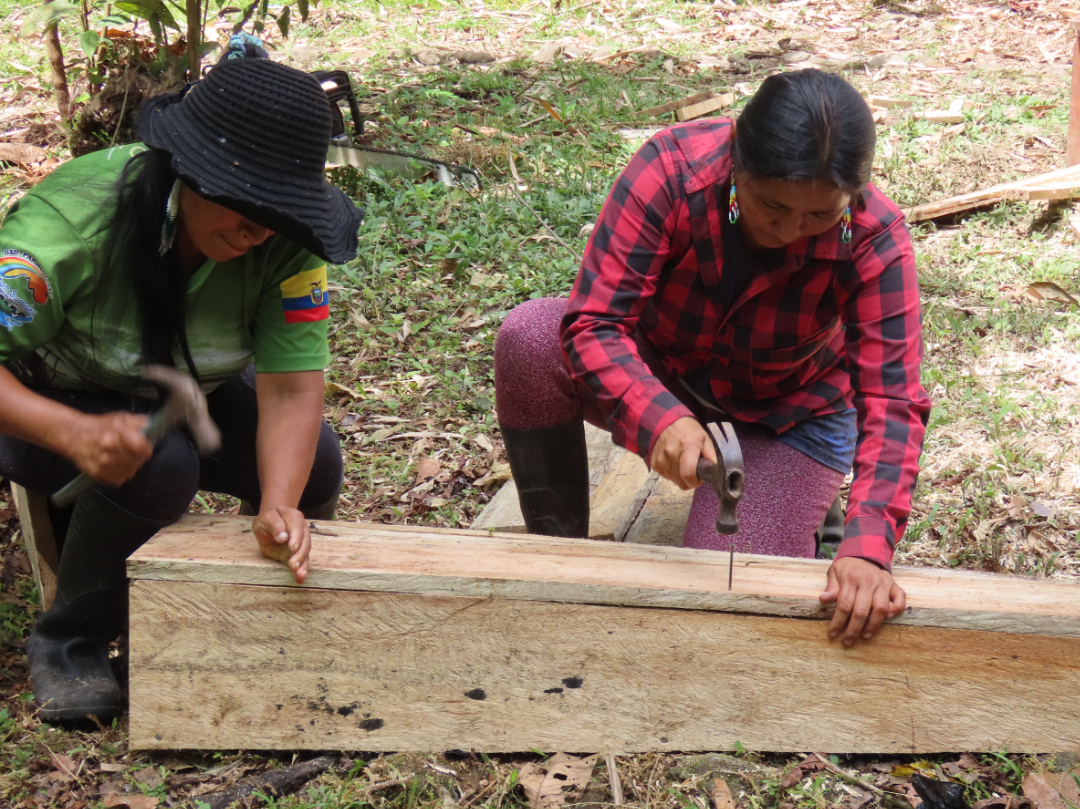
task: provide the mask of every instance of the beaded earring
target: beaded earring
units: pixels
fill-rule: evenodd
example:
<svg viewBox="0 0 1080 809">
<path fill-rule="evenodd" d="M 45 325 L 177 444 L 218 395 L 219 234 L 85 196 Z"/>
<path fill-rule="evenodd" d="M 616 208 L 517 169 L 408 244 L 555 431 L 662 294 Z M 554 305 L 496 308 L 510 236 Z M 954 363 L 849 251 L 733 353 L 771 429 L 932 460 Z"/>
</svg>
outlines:
<svg viewBox="0 0 1080 809">
<path fill-rule="evenodd" d="M 729 204 L 728 217 L 731 224 L 737 223 L 739 216 L 739 209 L 736 191 L 736 187 L 733 175 L 732 174 L 729 196 Z"/>
<path fill-rule="evenodd" d="M 849 244 L 852 237 L 852 230 L 851 209 L 849 204 L 845 210 L 841 218 L 841 226 L 840 231 L 841 239 L 844 244 Z"/>
<path fill-rule="evenodd" d="M 158 254 L 164 256 L 172 247 L 177 227 L 178 209 L 178 203 L 181 186 L 181 182 L 178 178 L 172 188 L 167 201 L 165 218 L 163 222 L 161 234 L 161 242 Z"/>
</svg>

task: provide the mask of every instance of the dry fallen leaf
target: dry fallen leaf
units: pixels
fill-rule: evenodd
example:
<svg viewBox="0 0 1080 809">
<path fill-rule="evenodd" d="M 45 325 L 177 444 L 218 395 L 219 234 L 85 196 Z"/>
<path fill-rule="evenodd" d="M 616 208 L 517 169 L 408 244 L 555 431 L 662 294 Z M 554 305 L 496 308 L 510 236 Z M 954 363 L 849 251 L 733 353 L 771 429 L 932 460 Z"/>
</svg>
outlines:
<svg viewBox="0 0 1080 809">
<path fill-rule="evenodd" d="M 1024 795 L 1033 801 L 1038 809 L 1066 809 L 1066 804 L 1052 782 L 1057 777 L 1044 772 L 1026 774 L 1022 783 Z"/>
<path fill-rule="evenodd" d="M 360 331 L 366 331 L 372 328 L 372 325 L 364 315 L 355 310 L 350 310 L 349 315 L 350 322 Z"/>
<path fill-rule="evenodd" d="M 336 382 L 327 380 L 325 383 L 325 396 L 330 397 L 340 394 L 344 394 L 354 398 L 363 398 L 360 393 Z"/>
<path fill-rule="evenodd" d="M 1027 296 L 1035 300 L 1049 300 L 1058 302 L 1069 303 L 1080 306 L 1080 301 L 1079 301 L 1055 283 L 1046 281 L 1041 281 L 1030 284 L 1025 291 Z"/>
<path fill-rule="evenodd" d="M 714 809 L 737 809 L 737 805 L 726 781 L 720 778 L 714 778 L 711 796 Z"/>
<path fill-rule="evenodd" d="M 52 775 L 59 775 L 59 778 L 52 778 L 52 780 L 71 780 L 76 777 L 77 767 L 73 759 L 64 754 L 56 753 L 50 751 L 50 757 L 57 772 Z"/>
<path fill-rule="evenodd" d="M 522 767 L 518 779 L 529 803 L 530 809 L 556 809 L 579 799 L 591 779 L 593 769 L 598 759 L 598 755 L 579 758 L 562 753 L 557 753 L 544 764 L 527 764 Z"/>
<path fill-rule="evenodd" d="M 781 789 L 789 789 L 799 782 L 806 774 L 820 771 L 826 768 L 824 761 L 819 758 L 816 754 L 811 753 L 791 771 L 784 777 L 780 784 Z"/>
<path fill-rule="evenodd" d="M 972 806 L 972 809 L 1037 809 L 1030 799 L 1008 794 L 1006 795 L 993 797 L 979 801 Z"/>
<path fill-rule="evenodd" d="M 417 463 L 415 481 L 416 484 L 422 483 L 437 476 L 440 471 L 440 464 L 438 460 L 429 456 L 424 458 Z"/>
<path fill-rule="evenodd" d="M 473 485 L 480 488 L 503 482 L 512 478 L 512 474 L 509 465 L 504 462 L 494 464 L 490 471 L 474 481 Z"/>
<path fill-rule="evenodd" d="M 103 805 L 108 809 L 154 809 L 159 805 L 159 798 L 140 795 L 122 795 L 114 792 L 110 792 L 105 795 L 103 799 Z"/>
</svg>

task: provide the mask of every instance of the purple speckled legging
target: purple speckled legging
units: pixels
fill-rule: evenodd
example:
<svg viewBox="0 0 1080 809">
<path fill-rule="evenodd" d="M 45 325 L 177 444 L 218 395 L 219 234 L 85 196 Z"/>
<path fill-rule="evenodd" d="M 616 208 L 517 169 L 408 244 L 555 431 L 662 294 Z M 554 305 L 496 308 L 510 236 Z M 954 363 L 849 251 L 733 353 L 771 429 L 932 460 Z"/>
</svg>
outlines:
<svg viewBox="0 0 1080 809">
<path fill-rule="evenodd" d="M 684 547 L 726 550 L 733 541 L 736 551 L 779 556 L 813 557 L 815 548 L 814 534 L 839 491 L 844 476 L 781 442 L 765 427 L 734 421 L 742 452 L 746 474 L 744 495 L 739 506 L 740 532 L 732 537 L 718 535 L 714 526 L 720 503 L 711 488 L 702 485 L 695 492 L 684 536 Z M 495 382 L 498 419 L 501 425 L 517 431 L 555 426 L 580 418 L 606 430 L 602 414 L 588 390 L 571 377 L 559 344 L 559 328 L 568 300 L 547 298 L 528 301 L 512 310 L 500 328 L 495 345 Z M 653 347 L 639 334 L 636 339 L 640 354 L 653 373 L 692 410 L 701 415 L 702 407 L 667 373 Z"/>
</svg>

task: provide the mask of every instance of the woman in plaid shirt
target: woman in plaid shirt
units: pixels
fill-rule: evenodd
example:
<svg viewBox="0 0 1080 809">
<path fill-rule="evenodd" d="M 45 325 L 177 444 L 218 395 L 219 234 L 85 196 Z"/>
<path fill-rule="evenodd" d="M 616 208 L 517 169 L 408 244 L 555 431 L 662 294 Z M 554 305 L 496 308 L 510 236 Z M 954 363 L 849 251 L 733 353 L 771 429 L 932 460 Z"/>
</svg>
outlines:
<svg viewBox="0 0 1080 809">
<path fill-rule="evenodd" d="M 678 125 L 658 133 L 641 148 L 615 183 L 592 234 L 571 298 L 530 300 L 509 314 L 497 338 L 495 367 L 498 414 L 529 532 L 582 538 L 588 534 L 588 473 L 583 420 L 611 431 L 615 442 L 642 456 L 652 469 L 684 489 L 697 487 L 683 543 L 688 547 L 747 550 L 774 555 L 814 556 L 816 530 L 834 503 L 847 472 L 853 472 L 843 537 L 821 599 L 838 605 L 828 632 L 847 646 L 872 637 L 884 620 L 903 611 L 906 597 L 889 573 L 893 551 L 907 523 L 930 402 L 920 382 L 922 343 L 914 253 L 900 210 L 869 182 L 875 141 L 873 117 L 858 92 L 838 76 L 807 70 L 770 76 L 737 119 L 713 119 Z M 741 532 L 730 538 L 716 535 L 717 497 L 694 475 L 698 457 L 716 458 L 701 421 L 734 421 L 745 461 L 746 485 L 740 511 Z"/>
</svg>

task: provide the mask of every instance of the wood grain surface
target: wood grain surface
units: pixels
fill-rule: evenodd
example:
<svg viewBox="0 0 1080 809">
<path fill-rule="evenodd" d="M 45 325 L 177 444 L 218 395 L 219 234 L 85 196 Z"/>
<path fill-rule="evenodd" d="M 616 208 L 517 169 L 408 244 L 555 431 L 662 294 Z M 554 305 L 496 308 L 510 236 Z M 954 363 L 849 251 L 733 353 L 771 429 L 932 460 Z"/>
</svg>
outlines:
<svg viewBox="0 0 1080 809">
<path fill-rule="evenodd" d="M 1080 735 L 1080 639 L 888 625 L 872 643 L 847 650 L 828 640 L 819 622 L 716 612 L 288 587 L 140 580 L 131 589 L 131 748 L 402 750 L 557 751 L 725 750 L 739 743 L 752 750 L 905 753 L 1006 749 L 1017 754 L 1072 749 Z"/>
<path fill-rule="evenodd" d="M 31 562 L 33 575 L 38 589 L 42 609 L 47 610 L 54 600 L 57 586 L 55 572 L 59 562 L 59 555 L 52 529 L 51 519 L 49 515 L 47 498 L 29 491 L 13 482 L 11 486 L 13 501 L 19 517 L 24 546 Z"/>
<path fill-rule="evenodd" d="M 309 578 L 302 589 L 359 590 L 555 602 L 707 610 L 825 620 L 830 614 L 817 600 L 826 582 L 827 561 L 735 554 L 734 589 L 727 591 L 728 555 L 704 550 L 534 536 L 354 523 L 316 523 Z M 909 608 L 895 624 L 1080 638 L 1080 586 L 1073 582 L 933 569 L 896 568 L 896 581 L 907 591 Z M 215 583 L 266 585 L 297 588 L 287 567 L 261 557 L 246 518 L 188 516 L 157 535 L 127 561 L 131 578 Z"/>
</svg>

